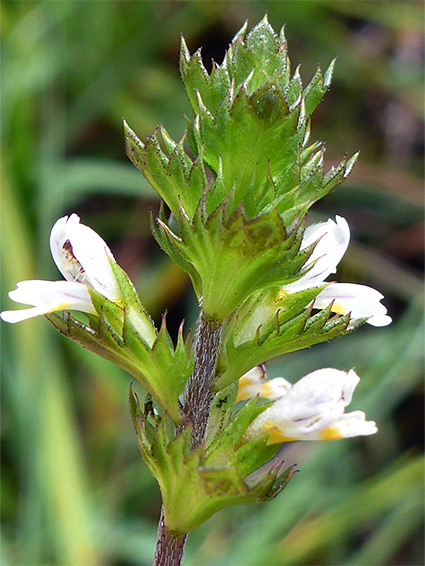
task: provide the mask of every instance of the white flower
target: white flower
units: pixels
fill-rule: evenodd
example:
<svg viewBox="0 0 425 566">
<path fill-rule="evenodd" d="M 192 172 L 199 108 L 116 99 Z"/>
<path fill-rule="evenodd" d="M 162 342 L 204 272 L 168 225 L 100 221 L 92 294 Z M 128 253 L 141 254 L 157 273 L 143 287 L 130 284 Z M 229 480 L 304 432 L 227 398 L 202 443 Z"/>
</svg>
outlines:
<svg viewBox="0 0 425 566">
<path fill-rule="evenodd" d="M 344 414 L 345 407 L 350 404 L 354 390 L 360 380 L 354 370 L 346 372 L 331 368 L 326 368 L 310 373 L 301 379 L 280 398 L 258 416 L 248 428 L 245 436 L 247 440 L 268 432 L 268 444 L 302 440 L 332 440 L 342 438 L 374 434 L 378 431 L 375 422 L 365 420 L 365 413 L 358 411 Z"/>
<path fill-rule="evenodd" d="M 57 266 L 67 281 L 42 281 L 34 280 L 17 283 L 17 289 L 9 293 L 9 297 L 16 302 L 34 306 L 30 309 L 11 311 L 5 311 L 1 313 L 1 318 L 8 322 L 17 322 L 40 315 L 63 310 L 77 310 L 88 313 L 96 313 L 89 292 L 89 287 L 94 289 L 108 299 L 119 303 L 122 299 L 120 288 L 112 270 L 111 263 L 114 259 L 108 247 L 101 237 L 90 228 L 80 223 L 80 218 L 75 214 L 59 219 L 53 227 L 50 236 L 50 244 L 51 252 Z"/>
<path fill-rule="evenodd" d="M 291 384 L 282 378 L 278 378 L 267 380 L 266 379 L 265 365 L 257 366 L 247 372 L 239 379 L 238 386 L 238 394 L 236 402 L 242 401 L 256 396 L 257 395 L 262 398 L 277 399 L 281 397 L 291 388 Z"/>
<path fill-rule="evenodd" d="M 321 286 L 330 274 L 334 273 L 348 246 L 350 235 L 349 226 L 344 218 L 337 215 L 335 221 L 331 220 L 308 227 L 305 231 L 302 245 L 303 249 L 318 241 L 307 263 L 311 268 L 302 278 L 281 288 L 280 295 L 301 291 L 316 286 Z M 313 304 L 315 308 L 322 309 L 331 305 L 332 311 L 342 314 L 351 313 L 351 319 L 368 318 L 367 322 L 374 326 L 384 326 L 391 323 L 391 319 L 387 314 L 387 308 L 380 303 L 384 295 L 374 289 L 367 286 L 344 283 L 329 283 L 325 289 L 317 296 Z"/>
</svg>

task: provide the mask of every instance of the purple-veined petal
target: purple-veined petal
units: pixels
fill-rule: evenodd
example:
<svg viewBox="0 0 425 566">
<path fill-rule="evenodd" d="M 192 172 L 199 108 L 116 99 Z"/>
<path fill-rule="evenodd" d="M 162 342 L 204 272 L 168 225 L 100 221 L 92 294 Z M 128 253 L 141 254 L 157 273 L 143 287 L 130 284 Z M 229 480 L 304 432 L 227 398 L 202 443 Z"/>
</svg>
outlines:
<svg viewBox="0 0 425 566">
<path fill-rule="evenodd" d="M 344 414 L 344 409 L 351 401 L 354 390 L 360 380 L 354 370 L 347 372 L 331 368 L 325 368 L 311 373 L 300 379 L 284 396 L 277 400 L 268 408 L 256 418 L 247 430 L 246 438 L 251 438 L 269 431 L 268 441 L 270 444 L 297 440 L 327 440 L 345 437 L 372 434 L 376 431 L 376 425 L 371 421 L 365 421 L 364 413 L 358 412 Z"/>
<path fill-rule="evenodd" d="M 356 319 L 368 317 L 367 322 L 374 326 L 385 326 L 391 323 L 391 318 L 387 314 L 387 309 L 380 301 L 384 298 L 382 294 L 376 290 L 370 287 L 362 285 L 346 283 L 330 283 L 316 298 L 314 302 L 314 308 L 323 309 L 333 302 L 331 311 L 343 314 L 351 313 L 351 318 Z"/>
</svg>

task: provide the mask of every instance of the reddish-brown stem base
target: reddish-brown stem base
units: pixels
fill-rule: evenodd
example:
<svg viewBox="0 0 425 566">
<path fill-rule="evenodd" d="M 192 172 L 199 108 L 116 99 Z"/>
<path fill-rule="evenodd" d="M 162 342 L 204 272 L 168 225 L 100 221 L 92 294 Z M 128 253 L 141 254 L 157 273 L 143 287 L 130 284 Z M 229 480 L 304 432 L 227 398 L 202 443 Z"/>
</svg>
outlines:
<svg viewBox="0 0 425 566">
<path fill-rule="evenodd" d="M 202 312 L 194 345 L 195 361 L 194 371 L 188 382 L 186 400 L 183 410 L 183 416 L 184 426 L 192 426 L 191 443 L 192 451 L 203 442 L 208 420 L 210 408 L 214 397 L 213 380 L 223 324 L 207 319 Z M 187 535 L 181 535 L 169 530 L 165 523 L 164 510 L 162 510 L 157 533 L 157 544 L 153 566 L 181 566 L 184 546 Z"/>
<path fill-rule="evenodd" d="M 165 524 L 163 508 L 162 510 L 157 533 L 157 542 L 153 566 L 180 566 L 182 560 L 185 541 L 187 535 L 178 535 L 169 530 Z"/>
</svg>

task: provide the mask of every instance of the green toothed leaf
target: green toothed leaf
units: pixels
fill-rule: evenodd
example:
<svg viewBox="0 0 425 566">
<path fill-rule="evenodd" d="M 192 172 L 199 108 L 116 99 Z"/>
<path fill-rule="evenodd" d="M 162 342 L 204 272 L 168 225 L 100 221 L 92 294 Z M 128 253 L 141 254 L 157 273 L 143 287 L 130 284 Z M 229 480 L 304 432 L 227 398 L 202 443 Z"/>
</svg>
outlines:
<svg viewBox="0 0 425 566">
<path fill-rule="evenodd" d="M 223 330 L 224 344 L 219 354 L 216 370 L 216 389 L 220 390 L 239 378 L 247 371 L 260 364 L 277 356 L 311 346 L 352 332 L 355 328 L 350 322 L 350 315 L 332 315 L 331 305 L 312 315 L 311 309 L 314 299 L 326 285 L 290 294 L 281 293 L 278 289 L 272 289 L 253 296 L 237 311 Z M 367 319 L 361 319 L 356 324 L 356 328 Z"/>
<path fill-rule="evenodd" d="M 178 399 L 193 369 L 193 353 L 184 341 L 181 327 L 175 348 L 168 332 L 164 316 L 159 333 L 151 325 L 149 328 L 151 333 L 155 332 L 154 339 L 149 346 L 146 338 L 146 325 L 151 324 L 140 303 L 129 303 L 125 310 L 92 290 L 90 290 L 93 302 L 99 312 L 99 316 L 89 315 L 90 326 L 85 325 L 66 313 L 64 317 L 54 313 L 45 316 L 58 331 L 90 350 L 127 371 L 137 379 L 176 423 L 181 423 L 181 416 L 178 404 Z"/>
<path fill-rule="evenodd" d="M 255 407 L 255 400 L 240 411 L 240 415 L 230 421 L 225 430 L 220 434 L 225 444 L 219 444 L 229 455 L 228 461 L 219 466 L 202 446 L 198 446 L 194 451 L 190 451 L 190 427 L 177 432 L 166 416 L 154 421 L 154 430 L 147 432 L 149 425 L 146 415 L 142 414 L 138 398 L 130 387 L 129 400 L 130 412 L 142 455 L 151 472 L 156 478 L 159 484 L 163 500 L 166 524 L 173 532 L 184 534 L 194 529 L 219 510 L 230 506 L 253 503 L 270 496 L 281 487 L 282 482 L 274 471 L 267 472 L 263 483 L 248 481 L 245 476 L 263 462 L 265 458 L 265 439 L 257 439 L 232 450 L 228 441 L 233 439 L 239 442 L 246 428 L 262 409 Z M 218 448 L 214 452 L 216 457 Z M 266 448 L 270 453 L 270 446 Z"/>
<path fill-rule="evenodd" d="M 274 210 L 248 220 L 241 206 L 229 217 L 228 200 L 224 201 L 212 214 L 207 215 L 204 197 L 199 203 L 193 221 L 190 221 L 182 211 L 179 219 L 179 235 L 175 234 L 162 218 L 158 219 L 154 234 L 161 246 L 192 278 L 195 290 L 203 305 L 205 313 L 212 319 L 221 320 L 227 317 L 249 295 L 257 289 L 275 285 L 283 285 L 296 280 L 304 273 L 303 267 L 313 249 L 299 250 L 303 232 L 302 225 L 298 224 L 287 230 L 283 224 L 278 213 Z"/>
</svg>

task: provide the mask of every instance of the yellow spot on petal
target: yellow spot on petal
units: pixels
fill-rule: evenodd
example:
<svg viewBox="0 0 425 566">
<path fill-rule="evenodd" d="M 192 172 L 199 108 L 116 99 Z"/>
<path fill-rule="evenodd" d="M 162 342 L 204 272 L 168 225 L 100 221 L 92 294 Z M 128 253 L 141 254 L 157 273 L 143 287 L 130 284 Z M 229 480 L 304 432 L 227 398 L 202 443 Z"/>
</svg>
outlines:
<svg viewBox="0 0 425 566">
<path fill-rule="evenodd" d="M 342 438 L 341 433 L 337 428 L 330 426 L 326 428 L 319 432 L 320 440 L 326 441 L 330 440 L 334 440 Z"/>
<path fill-rule="evenodd" d="M 69 303 L 64 303 L 66 302 L 58 304 L 55 307 L 55 311 L 52 311 L 52 312 L 68 310 L 72 310 L 72 305 Z"/>
<path fill-rule="evenodd" d="M 238 392 L 238 394 L 235 402 L 237 403 L 241 401 L 243 401 L 249 398 L 249 397 L 248 393 L 244 390 L 239 389 Z"/>
<path fill-rule="evenodd" d="M 339 314 L 347 314 L 347 312 L 349 312 L 346 307 L 342 304 L 335 301 L 332 305 L 332 312 L 335 312 Z"/>
<path fill-rule="evenodd" d="M 280 289 L 277 294 L 275 300 L 278 301 L 285 299 L 289 294 L 286 290 L 282 289 Z"/>
<path fill-rule="evenodd" d="M 237 397 L 236 402 L 242 401 L 248 399 L 249 396 L 246 390 L 251 384 L 252 386 L 252 381 L 249 377 L 243 376 L 239 379 L 238 386 L 238 393 Z"/>
<path fill-rule="evenodd" d="M 287 436 L 283 434 L 283 432 L 276 427 L 275 424 L 269 421 L 265 421 L 264 426 L 265 430 L 269 432 L 269 435 L 267 439 L 267 444 L 272 444 L 285 442 L 289 442 L 297 440 L 296 438 L 292 438 Z"/>
<path fill-rule="evenodd" d="M 267 398 L 271 397 L 274 393 L 274 392 L 273 388 L 270 382 L 263 383 L 260 389 L 260 397 Z"/>
<path fill-rule="evenodd" d="M 252 385 L 252 380 L 251 378 L 244 375 L 239 380 L 239 389 L 242 389 Z"/>
</svg>

